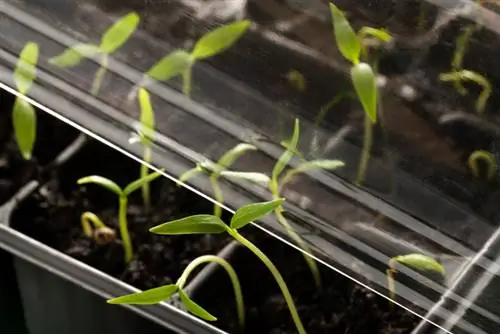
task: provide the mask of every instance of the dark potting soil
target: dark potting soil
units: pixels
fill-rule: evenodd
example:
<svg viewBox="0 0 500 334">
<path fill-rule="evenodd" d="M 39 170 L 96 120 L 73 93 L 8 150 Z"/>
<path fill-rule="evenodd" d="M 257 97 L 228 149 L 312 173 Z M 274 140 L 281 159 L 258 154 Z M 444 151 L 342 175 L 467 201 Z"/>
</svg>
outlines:
<svg viewBox="0 0 500 334">
<path fill-rule="evenodd" d="M 397 307 L 391 309 L 388 301 L 320 264 L 322 279 L 322 290 L 317 290 L 310 271 L 301 253 L 288 246 L 277 242 L 263 232 L 248 227 L 248 236 L 263 252 L 267 254 L 283 275 L 297 306 L 298 312 L 308 333 L 355 333 L 359 334 L 374 333 L 393 334 L 410 333 L 419 321 L 417 317 Z M 230 260 L 240 278 L 246 310 L 246 323 L 244 333 L 261 333 L 284 334 L 297 333 L 286 304 L 276 283 L 267 269 L 254 254 L 241 247 L 233 255 Z M 231 283 L 224 271 L 219 270 L 193 294 L 193 299 L 219 319 L 215 324 L 231 333 L 240 332 L 236 314 L 236 310 Z"/>
<path fill-rule="evenodd" d="M 32 159 L 29 161 L 24 160 L 21 155 L 17 146 L 14 135 L 11 114 L 14 101 L 14 96 L 4 91 L 0 91 L 0 108 L 1 112 L 0 119 L 0 204 L 4 203 L 12 196 L 25 184 L 32 179 L 38 179 L 42 176 L 44 168 L 73 140 L 77 137 L 78 131 L 40 110 L 36 110 L 37 120 L 37 135 Z"/>
<path fill-rule="evenodd" d="M 196 214 L 212 212 L 212 204 L 190 191 L 178 186 L 162 177 L 151 183 L 152 209 L 149 213 L 145 212 L 140 190 L 130 196 L 128 210 L 128 223 L 134 250 L 134 258 L 127 266 L 124 262 L 123 249 L 119 240 L 117 212 L 117 197 L 109 191 L 96 185 L 77 186 L 76 181 L 81 177 L 92 175 L 100 175 L 111 179 L 122 187 L 139 177 L 139 164 L 108 147 L 95 142 L 91 142 L 60 168 L 48 182 L 25 199 L 14 212 L 12 219 L 12 226 L 22 232 L 93 267 L 120 279 L 140 289 L 147 289 L 174 282 L 188 263 L 199 255 L 208 254 L 215 254 L 222 249 L 227 240 L 226 236 L 159 236 L 148 232 L 149 228 L 174 219 Z M 89 238 L 83 235 L 80 219 L 81 214 L 86 211 L 91 211 L 101 218 L 104 223 L 117 231 L 117 240 L 107 245 L 98 245 Z"/>
</svg>

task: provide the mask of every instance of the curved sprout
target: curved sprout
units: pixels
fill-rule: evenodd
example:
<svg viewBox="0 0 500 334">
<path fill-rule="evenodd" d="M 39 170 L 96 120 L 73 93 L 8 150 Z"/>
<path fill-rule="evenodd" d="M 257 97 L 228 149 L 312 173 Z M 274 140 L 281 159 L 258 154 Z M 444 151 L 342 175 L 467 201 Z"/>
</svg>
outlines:
<svg viewBox="0 0 500 334">
<path fill-rule="evenodd" d="M 487 164 L 487 180 L 490 181 L 494 178 L 497 169 L 495 157 L 490 152 L 483 150 L 476 150 L 470 154 L 467 162 L 470 169 L 474 177 L 478 178 L 480 174 L 478 164 L 478 160 L 481 160 Z"/>
<path fill-rule="evenodd" d="M 482 87 L 482 90 L 477 99 L 475 106 L 477 113 L 482 114 L 484 111 L 487 102 L 492 92 L 492 87 L 488 79 L 482 75 L 472 71 L 468 70 L 462 70 L 458 71 L 453 71 L 448 73 L 444 73 L 440 74 L 439 79 L 445 82 L 461 83 L 463 81 L 471 81 Z"/>
</svg>

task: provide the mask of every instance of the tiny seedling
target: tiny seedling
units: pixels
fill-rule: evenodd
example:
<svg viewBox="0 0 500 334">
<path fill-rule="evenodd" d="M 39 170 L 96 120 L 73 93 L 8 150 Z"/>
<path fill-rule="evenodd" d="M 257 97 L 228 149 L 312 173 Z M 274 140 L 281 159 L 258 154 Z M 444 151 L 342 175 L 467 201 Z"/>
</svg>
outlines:
<svg viewBox="0 0 500 334">
<path fill-rule="evenodd" d="M 268 214 L 273 211 L 282 204 L 283 199 L 276 199 L 272 201 L 248 204 L 238 209 L 233 216 L 229 225 L 225 224 L 220 218 L 213 215 L 196 215 L 176 220 L 151 228 L 150 232 L 163 235 L 210 234 L 216 234 L 227 233 L 233 238 L 248 249 L 258 257 L 268 269 L 279 286 L 290 311 L 293 320 L 299 334 L 305 334 L 306 332 L 296 308 L 295 303 L 283 277 L 271 260 L 253 243 L 239 233 L 239 230 L 254 221 Z M 189 299 L 185 293 L 180 293 L 181 299 L 188 310 L 204 319 L 211 321 L 217 320 L 216 318 Z M 176 285 L 169 288 L 156 288 L 161 290 L 157 290 L 150 293 L 152 295 L 158 295 L 156 301 L 161 301 L 170 296 L 176 292 L 181 292 Z M 120 302 L 120 299 L 111 299 L 112 303 Z M 122 303 L 128 303 L 127 300 L 122 299 Z M 130 298 L 130 296 L 126 296 L 118 298 Z M 136 299 L 140 302 L 140 298 Z"/>
<path fill-rule="evenodd" d="M 208 59 L 225 51 L 238 41 L 243 34 L 249 29 L 251 21 L 245 20 L 240 20 L 217 28 L 207 33 L 198 40 L 190 52 L 179 49 L 172 52 L 150 68 L 146 73 L 143 81 L 140 86 L 144 85 L 147 79 L 151 78 L 158 81 L 166 81 L 177 76 L 181 75 L 183 84 L 182 91 L 186 96 L 190 96 L 192 87 L 192 68 L 197 61 Z"/>
<path fill-rule="evenodd" d="M 281 189 L 297 175 L 301 173 L 314 170 L 334 170 L 344 165 L 341 161 L 335 160 L 317 160 L 307 161 L 299 151 L 297 147 L 300 133 L 300 127 L 299 120 L 296 118 L 291 140 L 282 142 L 282 145 L 286 148 L 274 166 L 272 172 L 270 180 L 268 184 L 270 192 L 272 193 L 274 199 L 281 198 Z M 280 224 L 299 247 L 307 253 L 311 253 L 307 245 L 288 222 L 284 214 L 284 208 L 279 204 L 274 212 Z M 313 275 L 316 284 L 318 288 L 321 286 L 321 278 L 315 260 L 305 253 L 304 257 Z M 297 167 L 289 169 L 282 178 L 281 176 L 284 170 L 293 156 L 297 156 L 302 161 Z"/>
<path fill-rule="evenodd" d="M 34 107 L 23 98 L 16 96 L 12 112 L 12 119 L 15 137 L 17 145 L 22 156 L 26 161 L 31 159 L 34 146 L 36 139 L 36 113 Z M 36 78 L 37 66 L 39 54 L 39 45 L 33 42 L 28 42 L 24 47 L 20 53 L 13 76 L 17 91 L 23 95 L 27 95 L 32 86 Z"/>
<path fill-rule="evenodd" d="M 483 113 L 489 98 L 492 92 L 492 87 L 488 79 L 480 74 L 469 70 L 461 70 L 457 71 L 452 71 L 448 73 L 444 73 L 440 74 L 439 79 L 444 82 L 461 83 L 465 81 L 471 81 L 482 87 L 482 90 L 477 99 L 476 98 L 475 108 L 478 114 L 482 114 Z M 462 86 L 463 90 L 461 89 L 458 91 L 463 95 L 467 94 L 467 90 Z"/>
<path fill-rule="evenodd" d="M 96 184 L 116 194 L 119 200 L 119 215 L 118 213 L 120 236 L 123 244 L 125 261 L 127 263 L 131 262 L 133 255 L 133 249 L 128 228 L 127 217 L 128 196 L 135 191 L 142 187 L 143 184 L 151 182 L 160 176 L 161 176 L 162 171 L 149 174 L 145 178 L 140 178 L 130 183 L 123 189 L 118 186 L 115 182 L 101 176 L 94 175 L 81 178 L 76 183 L 80 185 L 89 184 Z M 88 229 L 84 228 L 84 233 L 88 232 Z M 97 221 L 93 221 L 94 225 Z"/>
<path fill-rule="evenodd" d="M 152 155 L 152 140 L 155 130 L 155 118 L 149 93 L 143 87 L 139 91 L 138 97 L 140 108 L 140 127 L 138 139 L 143 146 L 143 154 L 142 158 L 144 163 L 151 163 Z M 142 194 L 145 208 L 148 212 L 151 206 L 150 193 L 150 188 L 149 183 L 144 183 L 142 186 Z M 143 163 L 140 168 L 140 179 L 145 178 L 149 172 L 149 167 Z"/>
<path fill-rule="evenodd" d="M 223 204 L 224 199 L 219 182 L 219 178 L 223 172 L 227 170 L 235 161 L 235 160 L 246 152 L 258 150 L 254 145 L 244 143 L 240 143 L 230 150 L 225 153 L 218 161 L 216 164 L 208 161 L 199 163 L 193 168 L 185 172 L 179 177 L 179 181 L 184 182 L 199 173 L 204 173 L 208 175 L 211 183 L 214 196 L 216 203 L 214 203 L 214 216 L 221 218 L 222 210 L 220 204 Z M 239 177 L 241 179 L 245 179 L 261 183 L 264 182 L 268 182 L 269 178 L 267 176 L 262 180 L 262 176 L 257 173 L 233 172 L 229 172 L 229 176 Z"/>
<path fill-rule="evenodd" d="M 344 165 L 339 160 L 317 160 L 307 161 L 297 148 L 300 132 L 300 127 L 299 120 L 295 119 L 294 128 L 291 140 L 285 140 L 280 143 L 286 149 L 273 167 L 272 176 L 270 177 L 262 173 L 248 172 L 234 172 L 226 170 L 221 171 L 220 176 L 230 179 L 245 179 L 260 184 L 266 185 L 271 193 L 274 199 L 281 198 L 281 189 L 297 175 L 308 171 L 317 170 L 333 170 Z M 309 247 L 288 222 L 284 214 L 284 207 L 278 206 L 274 212 L 278 221 L 295 243 L 306 253 L 311 253 Z M 317 287 L 321 288 L 321 278 L 315 260 L 305 253 L 304 257 L 312 273 Z M 293 156 L 297 156 L 301 162 L 297 167 L 291 168 L 281 177 L 284 170 Z"/>
<path fill-rule="evenodd" d="M 377 29 L 369 27 L 363 27 L 356 33 L 349 23 L 343 12 L 332 3 L 329 4 L 335 38 L 339 50 L 343 57 L 352 63 L 350 72 L 351 80 L 355 89 L 356 93 L 365 113 L 364 128 L 364 138 L 363 149 L 358 171 L 357 184 L 363 184 L 373 142 L 373 126 L 377 121 L 377 111 L 379 99 L 375 71 L 369 64 L 360 60 L 367 57 L 367 49 L 364 40 L 368 37 L 372 37 L 383 42 L 389 42 L 392 37 L 388 32 L 382 29 Z"/>
<path fill-rule="evenodd" d="M 480 178 L 480 172 L 478 164 L 479 161 L 483 161 L 487 167 L 487 171 L 486 176 L 488 181 L 491 181 L 495 177 L 496 171 L 496 160 L 494 156 L 490 152 L 483 150 L 476 150 L 470 154 L 467 162 L 470 169 L 472 173 L 475 178 Z"/>
<path fill-rule="evenodd" d="M 434 272 L 439 274 L 444 277 L 446 273 L 444 268 L 441 264 L 431 257 L 423 254 L 417 253 L 410 253 L 412 254 L 402 255 L 396 256 L 390 259 L 388 263 L 388 269 L 386 270 L 388 282 L 388 288 L 390 295 L 390 297 L 393 301 L 395 298 L 395 283 L 394 276 L 397 272 L 396 265 L 401 264 L 410 268 L 422 271 L 429 272 Z"/>
<path fill-rule="evenodd" d="M 102 36 L 99 45 L 87 43 L 79 43 L 66 49 L 59 55 L 48 60 L 50 64 L 64 68 L 70 68 L 78 65 L 85 58 L 92 58 L 100 55 L 100 66 L 94 77 L 91 91 L 93 95 L 97 95 L 101 86 L 105 74 L 107 70 L 110 55 L 116 51 L 129 40 L 131 36 L 137 29 L 140 19 L 139 14 L 132 12 L 121 18 L 110 27 Z"/>
<path fill-rule="evenodd" d="M 231 264 L 224 259 L 213 255 L 203 255 L 193 260 L 185 269 L 180 277 L 175 284 L 171 284 L 111 299 L 107 301 L 110 304 L 126 304 L 147 305 L 156 304 L 167 300 L 176 293 L 178 293 L 183 304 L 187 311 L 207 321 L 214 321 L 218 319 L 189 298 L 188 294 L 184 290 L 185 283 L 193 271 L 200 265 L 211 262 L 218 264 L 226 271 L 231 281 L 233 287 L 239 323 L 243 329 L 245 321 L 245 312 L 243 296 L 239 279 Z"/>
<path fill-rule="evenodd" d="M 108 244 L 114 241 L 116 237 L 116 232 L 112 229 L 106 226 L 98 216 L 91 212 L 87 211 L 81 215 L 81 221 L 83 232 L 85 236 L 91 238 L 98 244 Z"/>
</svg>

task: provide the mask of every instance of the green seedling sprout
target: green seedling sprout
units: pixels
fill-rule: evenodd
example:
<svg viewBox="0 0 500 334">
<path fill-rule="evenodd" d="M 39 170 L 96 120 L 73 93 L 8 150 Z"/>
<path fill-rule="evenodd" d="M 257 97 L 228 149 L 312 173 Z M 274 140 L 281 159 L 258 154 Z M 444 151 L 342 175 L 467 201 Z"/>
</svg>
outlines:
<svg viewBox="0 0 500 334">
<path fill-rule="evenodd" d="M 98 244 L 108 244 L 114 241 L 116 237 L 116 234 L 114 230 L 106 226 L 98 216 L 91 212 L 87 211 L 81 215 L 81 221 L 83 232 L 85 236 L 91 238 Z"/>
<path fill-rule="evenodd" d="M 294 128 L 291 140 L 282 142 L 286 149 L 275 164 L 272 171 L 271 178 L 269 182 L 269 188 L 274 200 L 281 197 L 280 192 L 284 185 L 290 181 L 298 174 L 308 171 L 321 169 L 328 170 L 333 170 L 344 165 L 339 160 L 318 160 L 306 161 L 302 154 L 301 155 L 297 148 L 300 132 L 300 127 L 299 120 L 295 119 Z M 284 208 L 279 204 L 274 212 L 279 223 L 300 248 L 310 254 L 310 249 L 301 237 L 297 233 L 289 223 L 284 215 Z M 315 260 L 305 253 L 304 257 L 313 275 L 316 284 L 318 288 L 321 286 L 321 278 Z M 282 178 L 281 176 L 287 165 L 294 155 L 299 157 L 301 163 L 295 168 L 289 169 Z"/>
<path fill-rule="evenodd" d="M 182 91 L 186 96 L 190 96 L 192 87 L 192 68 L 197 61 L 208 59 L 221 53 L 229 48 L 240 39 L 250 26 L 251 22 L 247 20 L 240 20 L 217 28 L 207 33 L 198 40 L 190 52 L 178 49 L 172 52 L 150 68 L 145 75 L 142 86 L 147 78 L 151 78 L 158 81 L 167 81 L 180 75 L 182 76 Z"/>
<path fill-rule="evenodd" d="M 364 128 L 364 138 L 363 149 L 358 171 L 357 184 L 363 184 L 368 165 L 373 139 L 373 126 L 377 121 L 378 91 L 375 72 L 369 64 L 360 60 L 367 57 L 367 49 L 363 41 L 368 37 L 372 37 L 384 42 L 390 41 L 392 37 L 388 32 L 382 29 L 377 29 L 369 27 L 363 27 L 356 33 L 349 23 L 343 12 L 332 3 L 329 4 L 335 38 L 337 46 L 342 56 L 352 63 L 350 72 L 351 80 L 355 89 L 356 93 L 365 113 Z"/>
<path fill-rule="evenodd" d="M 492 87 L 488 79 L 480 74 L 469 70 L 461 70 L 457 71 L 453 71 L 448 73 L 444 73 L 440 74 L 439 79 L 444 82 L 462 83 L 464 81 L 471 81 L 482 87 L 482 90 L 477 99 L 475 104 L 475 108 L 478 114 L 482 114 L 484 111 L 487 102 L 492 92 Z M 464 87 L 463 91 L 459 90 L 463 95 L 468 94 Z"/>
<path fill-rule="evenodd" d="M 127 263 L 131 262 L 133 255 L 133 249 L 128 228 L 127 217 L 128 196 L 135 191 L 142 187 L 143 184 L 151 182 L 160 176 L 161 176 L 162 171 L 149 174 L 145 178 L 140 178 L 130 183 L 123 189 L 118 186 L 115 182 L 101 176 L 94 175 L 81 178 L 76 183 L 80 185 L 89 184 L 96 184 L 116 194 L 119 200 L 119 224 L 120 236 L 123 244 L 125 261 Z"/>
<path fill-rule="evenodd" d="M 444 267 L 434 259 L 432 257 L 418 253 L 413 253 L 405 255 L 401 255 L 391 258 L 388 263 L 388 269 L 386 270 L 388 282 L 388 288 L 391 300 L 395 300 L 395 283 L 394 276 L 397 272 L 396 265 L 401 264 L 410 268 L 422 271 L 431 272 L 435 272 L 440 274 L 444 277 L 446 273 Z"/>
<path fill-rule="evenodd" d="M 155 130 L 155 118 L 149 93 L 143 87 L 139 91 L 138 97 L 140 108 L 140 121 L 139 140 L 143 146 L 143 161 L 149 164 L 152 159 L 152 140 Z M 142 186 L 142 196 L 146 210 L 149 211 L 151 206 L 150 193 L 150 187 L 149 183 L 144 183 Z M 140 179 L 145 178 L 149 172 L 149 167 L 143 163 L 140 168 Z"/>
<path fill-rule="evenodd" d="M 78 65 L 85 58 L 92 58 L 100 55 L 100 66 L 94 77 L 91 91 L 93 95 L 97 95 L 101 86 L 105 74 L 107 70 L 110 55 L 116 51 L 129 40 L 131 36 L 137 29 L 140 19 L 139 15 L 135 12 L 131 12 L 118 20 L 102 35 L 99 45 L 86 43 L 79 43 L 68 48 L 59 55 L 49 59 L 50 64 L 64 68 L 70 68 Z"/>
<path fill-rule="evenodd" d="M 271 178 L 262 173 L 247 173 L 233 172 L 225 170 L 221 172 L 221 176 L 228 178 L 240 178 L 250 180 L 256 183 L 267 185 L 274 199 L 281 198 L 281 189 L 297 175 L 308 171 L 317 170 L 333 170 L 344 165 L 339 160 L 317 160 L 307 161 L 297 148 L 300 132 L 300 124 L 298 119 L 295 119 L 294 128 L 291 140 L 285 140 L 280 143 L 286 149 L 277 161 L 273 168 Z M 299 247 L 307 253 L 311 253 L 310 249 L 289 223 L 284 215 L 284 207 L 278 206 L 274 212 L 277 219 L 286 232 Z M 305 253 L 304 257 L 313 275 L 317 287 L 321 288 L 321 278 L 315 260 Z M 282 176 L 284 170 L 293 156 L 297 156 L 301 162 L 297 167 L 291 168 Z"/>
<path fill-rule="evenodd" d="M 225 224 L 220 218 L 213 215 L 196 215 L 176 220 L 151 228 L 150 232 L 157 234 L 166 235 L 215 234 L 227 233 L 238 242 L 247 248 L 259 258 L 268 269 L 277 283 L 282 293 L 287 304 L 298 333 L 305 334 L 306 332 L 296 308 L 293 298 L 282 275 L 270 259 L 255 245 L 245 237 L 239 233 L 239 230 L 254 221 L 268 214 L 281 205 L 284 199 L 276 199 L 272 201 L 248 204 L 238 209 L 232 218 L 229 225 Z M 181 293 L 180 296 L 183 303 L 190 312 L 210 321 L 216 320 L 216 318 L 189 299 L 186 294 Z M 169 288 L 162 287 L 156 289 L 163 289 L 156 299 L 157 302 L 161 301 L 175 293 L 180 291 L 176 285 Z M 110 303 L 130 303 L 130 299 L 124 301 L 119 299 L 111 299 Z M 139 294 L 134 297 L 140 303 L 142 296 Z M 118 297 L 120 298 L 130 298 L 130 296 Z M 156 291 L 149 294 L 155 295 Z"/>
<path fill-rule="evenodd" d="M 24 99 L 16 96 L 12 112 L 12 119 L 15 137 L 17 145 L 22 156 L 26 161 L 31 159 L 34 146 L 36 139 L 36 113 L 34 107 Z M 37 66 L 39 55 L 39 48 L 37 44 L 33 42 L 28 42 L 24 47 L 20 53 L 13 76 L 17 91 L 23 95 L 27 95 L 32 86 L 36 78 Z"/>
<path fill-rule="evenodd" d="M 192 272 L 200 265 L 211 262 L 218 264 L 226 271 L 231 281 L 233 287 L 239 323 L 243 329 L 245 322 L 245 310 L 242 290 L 239 279 L 231 264 L 224 259 L 214 255 L 203 255 L 193 260 L 185 269 L 180 277 L 175 284 L 171 284 L 115 298 L 108 300 L 108 304 L 126 304 L 147 305 L 156 304 L 167 300 L 177 292 L 181 298 L 181 301 L 187 311 L 207 321 L 215 321 L 217 318 L 190 299 L 184 290 L 184 286 Z"/>
<path fill-rule="evenodd" d="M 496 173 L 496 160 L 494 156 L 490 152 L 483 150 L 476 150 L 470 154 L 467 162 L 470 169 L 474 177 L 479 178 L 480 173 L 478 165 L 478 161 L 483 161 L 487 166 L 487 180 L 490 181 L 493 179 Z"/>
<path fill-rule="evenodd" d="M 219 206 L 225 201 L 219 183 L 219 178 L 223 172 L 227 170 L 235 161 L 238 158 L 246 152 L 258 150 L 254 145 L 244 143 L 240 143 L 230 150 L 225 153 L 217 162 L 218 163 L 206 162 L 198 163 L 195 167 L 185 172 L 179 177 L 179 181 L 186 182 L 189 178 L 193 177 L 199 173 L 203 173 L 209 175 L 210 182 L 213 190 L 214 198 L 217 201 L 214 204 L 214 215 L 220 218 L 222 213 L 222 208 Z M 262 180 L 262 176 L 256 173 L 234 172 L 230 172 L 228 176 L 231 176 L 258 182 L 267 182 L 269 178 Z"/>
</svg>

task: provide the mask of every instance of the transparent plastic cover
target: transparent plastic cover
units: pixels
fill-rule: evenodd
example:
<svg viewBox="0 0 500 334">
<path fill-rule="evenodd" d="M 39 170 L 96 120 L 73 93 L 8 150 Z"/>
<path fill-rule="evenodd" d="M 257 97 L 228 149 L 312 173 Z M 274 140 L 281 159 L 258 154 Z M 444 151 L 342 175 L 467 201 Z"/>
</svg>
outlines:
<svg viewBox="0 0 500 334">
<path fill-rule="evenodd" d="M 5 89 L 19 93 L 13 74 L 21 51 L 29 41 L 39 45 L 38 75 L 34 87 L 26 94 L 62 118 L 142 159 L 141 140 L 146 134 L 139 100 L 146 90 L 154 109 L 153 154 L 162 157 L 174 154 L 200 172 L 187 180 L 184 167 L 166 162 L 166 172 L 214 197 L 205 174 L 215 173 L 224 154 L 238 146 L 244 152 L 222 172 L 221 183 L 238 190 L 239 197 L 227 202 L 231 206 L 279 195 L 287 199 L 283 216 L 320 261 L 388 297 L 394 292 L 394 301 L 452 333 L 493 333 L 500 324 L 500 293 L 497 282 L 499 247 L 497 243 L 500 196 L 497 165 L 500 129 L 498 115 L 500 74 L 497 60 L 500 44 L 500 7 L 496 1 L 415 0 L 329 1 L 278 0 L 146 1 L 7 0 L 0 4 L 0 81 Z M 276 219 L 268 218 L 264 225 L 292 242 L 297 241 Z M 428 329 L 423 322 L 413 333 L 423 333 Z M 127 137 L 113 132 L 114 127 L 125 130 Z"/>
</svg>

